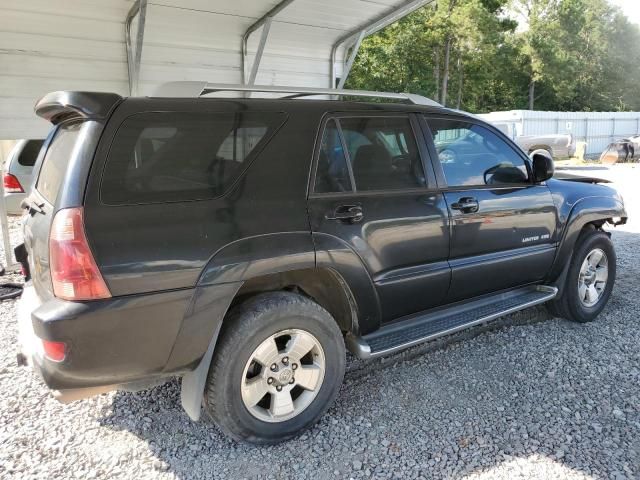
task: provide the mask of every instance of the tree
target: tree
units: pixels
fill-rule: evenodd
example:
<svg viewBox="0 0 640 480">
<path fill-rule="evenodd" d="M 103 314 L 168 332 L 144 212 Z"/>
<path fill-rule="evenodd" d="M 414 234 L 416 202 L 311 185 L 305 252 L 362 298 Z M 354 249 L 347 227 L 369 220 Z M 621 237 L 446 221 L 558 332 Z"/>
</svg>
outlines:
<svg viewBox="0 0 640 480">
<path fill-rule="evenodd" d="M 435 6 L 425 7 L 363 41 L 347 84 L 351 88 L 412 92 L 436 98 L 440 103 L 471 111 L 485 111 L 521 108 L 557 110 L 617 110 L 640 109 L 640 29 L 628 21 L 617 7 L 611 6 L 607 0 L 438 0 Z"/>
<path fill-rule="evenodd" d="M 558 46 L 552 33 L 556 30 L 558 7 L 561 0 L 513 0 L 512 7 L 524 23 L 525 31 L 520 35 L 521 45 L 521 54 L 526 57 L 529 76 L 528 95 L 529 109 L 533 111 L 536 98 L 535 94 L 536 84 L 543 80 L 551 65 L 556 64 L 554 56 L 558 54 Z"/>
<path fill-rule="evenodd" d="M 455 105 L 460 108 L 464 103 L 463 98 L 468 86 L 475 84 L 474 74 L 490 66 L 498 46 L 503 42 L 503 33 L 515 29 L 515 22 L 498 15 L 508 0 L 440 0 L 435 7 L 425 7 L 363 42 L 348 83 L 351 88 L 379 88 L 411 91 L 432 96 L 445 105 L 450 103 L 450 85 L 453 81 L 456 88 Z"/>
</svg>

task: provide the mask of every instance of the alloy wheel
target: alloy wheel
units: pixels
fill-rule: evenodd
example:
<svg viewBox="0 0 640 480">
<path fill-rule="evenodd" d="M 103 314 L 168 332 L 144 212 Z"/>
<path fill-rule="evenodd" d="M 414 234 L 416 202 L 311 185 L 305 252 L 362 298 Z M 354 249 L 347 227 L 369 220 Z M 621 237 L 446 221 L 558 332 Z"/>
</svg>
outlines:
<svg viewBox="0 0 640 480">
<path fill-rule="evenodd" d="M 609 271 L 608 260 L 604 250 L 597 248 L 589 252 L 582 264 L 580 269 L 578 281 L 578 295 L 582 304 L 587 307 L 592 307 L 597 304 L 602 296 L 607 285 Z"/>
<path fill-rule="evenodd" d="M 309 332 L 298 329 L 288 329 L 279 332 L 264 340 L 252 353 L 243 372 L 241 392 L 244 405 L 253 416 L 265 422 L 280 422 L 288 420 L 298 415 L 309 406 L 317 395 L 323 383 L 325 371 L 325 355 L 319 341 Z"/>
</svg>

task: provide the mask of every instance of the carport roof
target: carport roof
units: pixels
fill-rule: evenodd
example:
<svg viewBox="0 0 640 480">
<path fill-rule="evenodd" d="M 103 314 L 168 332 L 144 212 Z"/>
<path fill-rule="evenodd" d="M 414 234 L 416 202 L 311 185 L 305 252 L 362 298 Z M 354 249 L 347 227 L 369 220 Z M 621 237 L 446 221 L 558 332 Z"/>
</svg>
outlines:
<svg viewBox="0 0 640 480">
<path fill-rule="evenodd" d="M 0 139 L 43 136 L 49 127 L 33 115 L 32 108 L 37 98 L 52 90 L 81 90 L 110 91 L 125 95 L 131 93 L 148 94 L 159 84 L 169 81 L 199 80 L 220 83 L 248 83 L 328 88 L 336 86 L 339 78 L 350 65 L 346 53 L 357 49 L 361 39 L 433 0 L 94 0 L 69 0 L 53 2 L 49 0 L 4 0 L 0 9 L 3 20 L 0 30 L 0 61 L 6 68 L 0 69 Z M 125 22 L 130 28 L 129 35 L 125 35 Z M 126 48 L 125 38 L 130 39 L 130 48 Z"/>
</svg>

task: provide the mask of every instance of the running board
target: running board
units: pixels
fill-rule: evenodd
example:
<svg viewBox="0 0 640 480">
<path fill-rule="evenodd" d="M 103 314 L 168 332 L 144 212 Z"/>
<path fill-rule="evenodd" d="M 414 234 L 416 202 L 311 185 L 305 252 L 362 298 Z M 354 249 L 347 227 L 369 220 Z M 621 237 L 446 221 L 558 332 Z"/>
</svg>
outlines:
<svg viewBox="0 0 640 480">
<path fill-rule="evenodd" d="M 458 304 L 424 314 L 413 315 L 405 320 L 392 323 L 381 328 L 373 333 L 360 337 L 348 335 L 346 339 L 349 350 L 357 357 L 363 359 L 379 357 L 393 353 L 418 344 L 468 328 L 529 307 L 547 302 L 556 296 L 558 289 L 550 286 L 531 286 L 481 298 L 473 301 Z"/>
</svg>

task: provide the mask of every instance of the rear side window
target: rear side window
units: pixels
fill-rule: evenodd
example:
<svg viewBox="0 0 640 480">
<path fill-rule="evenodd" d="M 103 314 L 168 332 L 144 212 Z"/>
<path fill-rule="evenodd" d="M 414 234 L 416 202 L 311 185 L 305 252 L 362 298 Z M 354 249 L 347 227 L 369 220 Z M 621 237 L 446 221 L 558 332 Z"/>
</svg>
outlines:
<svg viewBox="0 0 640 480">
<path fill-rule="evenodd" d="M 28 140 L 25 145 L 18 157 L 18 163 L 23 166 L 32 167 L 34 166 L 40 150 L 43 144 L 44 140 Z"/>
<path fill-rule="evenodd" d="M 111 205 L 176 201 L 213 198 L 222 194 L 228 189 L 246 165 L 268 140 L 276 129 L 284 122 L 285 114 L 277 112 L 206 113 L 154 112 L 134 115 L 125 120 L 119 128 L 112 143 L 102 180 L 101 193 L 102 201 Z"/>
<path fill-rule="evenodd" d="M 54 204 L 59 190 L 61 186 L 67 167 L 79 137 L 83 124 L 80 122 L 63 124 L 56 132 L 47 150 L 41 169 L 36 186 L 37 191 L 50 203 Z"/>
</svg>

